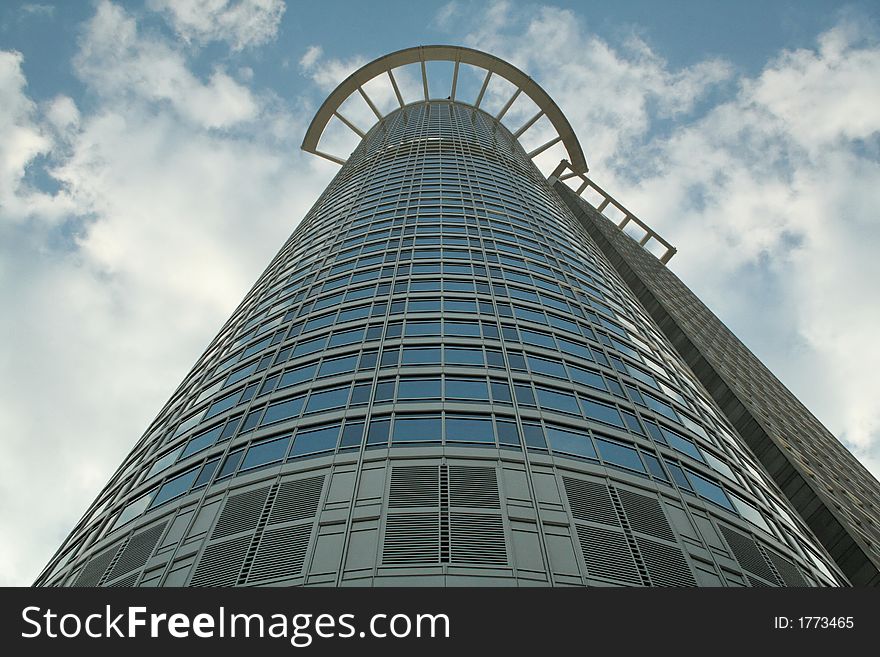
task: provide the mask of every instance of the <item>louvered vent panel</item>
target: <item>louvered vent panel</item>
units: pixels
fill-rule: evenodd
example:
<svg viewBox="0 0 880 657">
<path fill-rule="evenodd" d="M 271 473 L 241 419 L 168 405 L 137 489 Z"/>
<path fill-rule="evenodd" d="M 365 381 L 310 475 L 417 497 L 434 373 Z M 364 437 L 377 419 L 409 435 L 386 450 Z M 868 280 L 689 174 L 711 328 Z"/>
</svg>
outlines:
<svg viewBox="0 0 880 657">
<path fill-rule="evenodd" d="M 754 540 L 722 525 L 720 527 L 724 536 L 731 548 L 736 559 L 744 570 L 766 579 L 771 582 L 777 581 L 774 574 Z"/>
<path fill-rule="evenodd" d="M 162 523 L 132 536 L 108 577 L 112 580 L 119 576 L 141 567 L 146 563 L 153 551 L 167 524 Z"/>
<path fill-rule="evenodd" d="M 439 502 L 439 466 L 394 466 L 392 470 L 389 499 L 389 507 L 396 508 L 438 506 Z"/>
<path fill-rule="evenodd" d="M 645 563 L 652 585 L 659 587 L 673 587 L 696 586 L 696 582 L 692 572 L 680 548 L 664 544 L 641 537 L 636 537 L 637 544 L 641 555 Z"/>
<path fill-rule="evenodd" d="M 451 563 L 467 563 L 489 565 L 507 565 L 507 553 L 502 518 L 498 516 L 471 514 L 451 514 Z"/>
<path fill-rule="evenodd" d="M 807 587 L 809 585 L 799 571 L 794 563 L 771 551 L 768 551 L 768 555 L 779 574 L 782 578 L 786 586 L 793 587 Z"/>
<path fill-rule="evenodd" d="M 632 530 L 675 543 L 676 539 L 659 501 L 656 497 L 647 496 L 624 489 L 618 488 L 617 491 Z"/>
<path fill-rule="evenodd" d="M 324 482 L 324 475 L 298 480 L 281 482 L 268 522 L 272 524 L 301 520 L 314 517 L 317 513 Z"/>
<path fill-rule="evenodd" d="M 746 575 L 751 587 L 766 588 L 772 587 L 771 585 L 756 578 L 750 575 Z"/>
<path fill-rule="evenodd" d="M 450 505 L 459 506 L 492 509 L 500 509 L 500 501 L 495 468 L 466 466 L 449 466 Z"/>
<path fill-rule="evenodd" d="M 401 513 L 387 515 L 383 551 L 383 564 L 393 564 L 439 563 L 439 513 Z"/>
<path fill-rule="evenodd" d="M 615 579 L 620 581 L 639 585 L 643 584 L 625 536 L 622 532 L 607 529 L 576 525 L 577 532 L 589 576 Z"/>
<path fill-rule="evenodd" d="M 257 524 L 269 491 L 269 487 L 262 488 L 232 495 L 227 500 L 211 536 L 211 540 L 221 538 L 244 531 L 255 529 Z"/>
<path fill-rule="evenodd" d="M 563 482 L 574 519 L 588 521 L 615 526 L 619 526 L 619 521 L 609 493 L 608 487 L 601 483 L 563 477 Z"/>
<path fill-rule="evenodd" d="M 297 576 L 301 574 L 312 531 L 312 524 L 301 524 L 293 526 L 264 532 L 248 577 L 248 582 L 271 578 Z"/>
<path fill-rule="evenodd" d="M 140 574 L 141 573 L 137 572 L 125 577 L 114 583 L 110 584 L 111 587 L 129 587 L 134 586 L 135 583 Z"/>
<path fill-rule="evenodd" d="M 121 543 L 117 544 L 98 554 L 88 561 L 72 585 L 75 587 L 92 587 L 97 586 L 113 559 L 120 547 Z"/>
<path fill-rule="evenodd" d="M 206 547 L 189 585 L 194 587 L 213 586 L 235 586 L 252 537 L 248 535 L 210 545 Z"/>
</svg>

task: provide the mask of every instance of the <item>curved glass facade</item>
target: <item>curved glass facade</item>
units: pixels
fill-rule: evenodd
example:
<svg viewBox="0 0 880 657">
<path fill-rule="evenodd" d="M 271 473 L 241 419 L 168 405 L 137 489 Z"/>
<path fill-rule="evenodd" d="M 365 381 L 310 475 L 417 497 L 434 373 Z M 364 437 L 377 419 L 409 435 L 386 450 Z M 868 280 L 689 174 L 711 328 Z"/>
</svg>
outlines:
<svg viewBox="0 0 880 657">
<path fill-rule="evenodd" d="M 412 104 L 387 116 L 370 131 L 235 312 L 37 581 L 42 585 L 535 585 L 703 585 L 729 586 L 834 585 L 846 582 L 674 350 L 510 132 L 487 113 L 453 101 Z"/>
</svg>

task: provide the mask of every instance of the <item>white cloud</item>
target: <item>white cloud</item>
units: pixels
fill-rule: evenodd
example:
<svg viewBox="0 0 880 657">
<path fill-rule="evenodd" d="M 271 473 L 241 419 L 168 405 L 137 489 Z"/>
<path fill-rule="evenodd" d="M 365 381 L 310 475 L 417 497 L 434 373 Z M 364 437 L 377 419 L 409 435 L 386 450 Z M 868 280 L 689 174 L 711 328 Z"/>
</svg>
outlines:
<svg viewBox="0 0 880 657">
<path fill-rule="evenodd" d="M 37 106 L 26 94 L 26 80 L 22 70 L 23 57 L 18 51 L 0 51 L 0 96 L 4 100 L 0 107 L 0 154 L 0 221 L 22 221 L 36 216 L 53 222 L 69 208 L 64 196 L 52 196 L 41 191 L 27 179 L 28 167 L 38 157 L 47 155 L 53 147 L 54 140 L 51 131 L 36 121 Z"/>
<path fill-rule="evenodd" d="M 880 203 L 880 113 L 880 51 L 876 36 L 846 20 L 820 35 L 814 47 L 782 52 L 755 77 L 736 75 L 729 64 L 712 58 L 676 70 L 636 35 L 615 45 L 588 31 L 574 13 L 550 7 L 528 12 L 503 1 L 459 19 L 472 27 L 465 42 L 511 60 L 541 82 L 571 121 L 591 164 L 591 176 L 680 249 L 670 265 L 875 474 L 880 473 L 880 411 L 876 372 L 880 370 L 880 346 L 874 337 L 880 321 L 880 301 L 875 283 L 880 277 L 880 260 L 873 255 L 880 240 L 876 209 Z M 658 131 L 659 119 L 671 119 L 673 127 Z"/>
<path fill-rule="evenodd" d="M 298 151 L 306 115 L 288 110 L 280 100 L 216 73 L 206 83 L 192 72 L 184 55 L 158 36 L 143 34 L 131 14 L 104 1 L 84 29 L 74 70 L 92 94 L 87 111 L 63 95 L 37 105 L 28 96 L 19 53 L 0 52 L 0 161 L 3 165 L 0 181 L 0 304 L 16 312 L 0 314 L 0 334 L 9 337 L 0 353 L 0 419 L 0 536 L 0 584 L 29 584 L 108 478 L 336 170 Z M 38 169 L 60 189 L 53 195 L 28 186 L 26 172 Z M 165 73 L 149 72 L 149 63 Z"/>
<path fill-rule="evenodd" d="M 118 6 L 106 0 L 102 0 L 98 5 L 95 16 L 89 21 L 74 63 L 78 75 L 105 97 L 113 97 L 119 102 L 124 102 L 128 94 L 135 93 L 146 100 L 168 102 L 182 116 L 198 125 L 210 128 L 226 128 L 255 118 L 258 104 L 249 89 L 233 79 L 221 68 L 216 68 L 206 83 L 198 79 L 189 69 L 184 55 L 159 37 L 139 34 L 135 19 Z"/>
<path fill-rule="evenodd" d="M 235 51 L 267 43 L 276 37 L 286 6 L 282 0 L 199 0 L 149 0 L 148 4 L 153 10 L 162 12 L 178 35 L 187 42 L 204 43 L 215 41 L 226 41 Z"/>
</svg>

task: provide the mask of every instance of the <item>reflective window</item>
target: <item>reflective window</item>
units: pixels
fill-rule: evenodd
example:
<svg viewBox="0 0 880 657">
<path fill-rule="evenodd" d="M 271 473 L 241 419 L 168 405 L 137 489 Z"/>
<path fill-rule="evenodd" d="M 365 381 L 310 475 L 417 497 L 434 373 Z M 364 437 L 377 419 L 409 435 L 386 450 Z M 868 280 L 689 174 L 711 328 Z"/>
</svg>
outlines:
<svg viewBox="0 0 880 657">
<path fill-rule="evenodd" d="M 187 444 L 180 458 L 185 458 L 214 444 L 220 436 L 223 427 L 223 423 L 208 431 L 194 436 Z"/>
<path fill-rule="evenodd" d="M 348 400 L 349 394 L 349 386 L 312 393 L 306 407 L 306 413 L 318 412 L 334 408 L 345 406 Z"/>
<path fill-rule="evenodd" d="M 290 451 L 291 458 L 308 454 L 331 450 L 335 449 L 340 428 L 339 424 L 299 431 L 295 434 L 293 445 Z"/>
<path fill-rule="evenodd" d="M 478 442 L 483 443 L 494 443 L 495 441 L 492 423 L 491 419 L 486 418 L 466 417 L 446 417 L 446 441 Z"/>
<path fill-rule="evenodd" d="M 689 470 L 687 472 L 688 478 L 691 482 L 694 490 L 700 496 L 732 511 L 734 508 L 724 491 L 720 486 L 696 473 Z"/>
<path fill-rule="evenodd" d="M 289 419 L 298 416 L 303 406 L 304 397 L 297 397 L 286 401 L 270 405 L 267 410 L 261 424 L 264 425 Z"/>
<path fill-rule="evenodd" d="M 638 452 L 634 449 L 614 442 L 598 439 L 596 441 L 598 449 L 603 461 L 609 464 L 614 465 L 633 470 L 644 472 L 645 468 L 640 459 Z"/>
<path fill-rule="evenodd" d="M 572 395 L 538 387 L 536 390 L 538 401 L 542 408 L 575 414 L 580 414 L 580 410 L 578 406 L 577 399 Z"/>
<path fill-rule="evenodd" d="M 161 487 L 149 506 L 153 508 L 167 501 L 184 494 L 188 491 L 195 480 L 199 472 L 199 468 L 194 468 L 169 480 Z"/>
<path fill-rule="evenodd" d="M 551 448 L 555 452 L 561 452 L 589 458 L 596 458 L 596 453 L 589 435 L 587 434 L 557 427 L 548 426 L 546 430 L 546 436 Z"/>
<path fill-rule="evenodd" d="M 459 399 L 471 401 L 480 401 L 489 402 L 488 386 L 484 379 L 455 379 L 447 378 L 445 382 L 447 399 Z"/>
<path fill-rule="evenodd" d="M 499 444 L 520 446 L 521 442 L 518 429 L 516 423 L 512 421 L 504 421 L 498 420 L 496 423 Z"/>
<path fill-rule="evenodd" d="M 429 417 L 415 416 L 411 417 L 401 416 L 397 416 L 394 421 L 393 442 L 430 441 L 440 442 L 442 435 L 442 423 L 440 417 Z"/>
<path fill-rule="evenodd" d="M 241 469 L 244 470 L 283 460 L 286 454 L 289 442 L 289 436 L 277 439 L 267 440 L 251 444 L 242 462 Z"/>
<path fill-rule="evenodd" d="M 450 365 L 473 365 L 480 366 L 484 364 L 483 354 L 482 349 L 476 348 L 458 348 L 444 347 L 445 357 L 445 364 Z"/>
<path fill-rule="evenodd" d="M 355 370 L 358 360 L 358 355 L 352 355 L 346 357 L 327 360 L 323 362 L 318 373 L 319 377 L 329 376 L 335 374 L 352 372 Z"/>
<path fill-rule="evenodd" d="M 397 396 L 399 400 L 408 399 L 440 399 L 442 395 L 442 383 L 440 379 L 415 379 L 401 378 L 398 384 L 398 389 Z"/>
<path fill-rule="evenodd" d="M 624 429 L 624 425 L 619 413 L 615 407 L 600 403 L 587 399 L 581 399 L 581 404 L 584 415 L 591 419 L 619 427 Z"/>
<path fill-rule="evenodd" d="M 404 347 L 403 354 L 402 365 L 439 365 L 441 362 L 441 348 L 414 348 Z"/>
</svg>

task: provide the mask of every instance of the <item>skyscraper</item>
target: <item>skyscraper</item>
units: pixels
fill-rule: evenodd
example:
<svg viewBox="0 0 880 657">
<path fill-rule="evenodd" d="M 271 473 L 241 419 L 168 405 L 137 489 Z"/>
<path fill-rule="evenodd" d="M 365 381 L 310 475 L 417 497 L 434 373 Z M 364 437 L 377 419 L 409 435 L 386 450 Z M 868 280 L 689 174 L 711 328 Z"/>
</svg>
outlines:
<svg viewBox="0 0 880 657">
<path fill-rule="evenodd" d="M 463 585 L 836 586 L 858 581 L 846 560 L 830 558 L 848 531 L 839 513 L 836 540 L 815 522 L 828 495 L 804 501 L 802 488 L 788 490 L 787 470 L 761 441 L 781 442 L 777 431 L 762 436 L 746 415 L 805 426 L 816 421 L 758 364 L 723 367 L 732 350 L 745 350 L 736 340 L 691 345 L 713 351 L 700 361 L 677 332 L 717 320 L 664 268 L 672 249 L 658 260 L 567 188 L 565 180 L 577 180 L 579 193 L 590 187 L 584 155 L 563 113 L 534 81 L 506 62 L 472 49 L 436 46 L 399 51 L 366 65 L 341 84 L 321 106 L 302 146 L 343 166 L 179 387 L 37 580 L 38 585 Z M 318 151 L 319 139 L 333 116 L 362 138 L 347 160 Z M 492 75 L 502 77 L 517 89 L 495 116 L 479 109 Z M 454 68 L 448 97 L 430 98 L 426 61 L 450 61 Z M 405 103 L 392 69 L 413 64 L 421 67 L 423 97 Z M 387 79 L 400 106 L 383 116 L 363 86 L 381 75 Z M 456 95 L 461 64 L 486 70 L 477 98 L 464 101 Z M 363 131 L 339 109 L 355 93 L 375 112 L 376 125 Z M 513 131 L 501 121 L 521 93 L 533 100 L 539 112 Z M 569 157 L 547 180 L 531 160 L 558 142 Z M 557 135 L 527 153 L 518 138 L 544 117 Z M 734 402 L 751 371 L 774 397 Z M 848 473 L 857 469 L 842 446 L 833 452 Z M 876 495 L 877 483 L 862 471 L 866 486 Z"/>
</svg>

